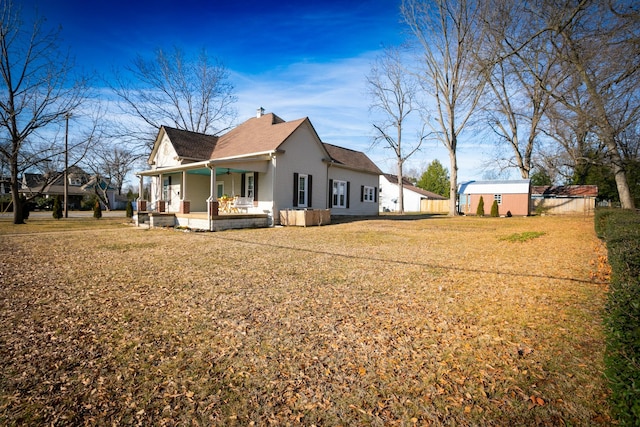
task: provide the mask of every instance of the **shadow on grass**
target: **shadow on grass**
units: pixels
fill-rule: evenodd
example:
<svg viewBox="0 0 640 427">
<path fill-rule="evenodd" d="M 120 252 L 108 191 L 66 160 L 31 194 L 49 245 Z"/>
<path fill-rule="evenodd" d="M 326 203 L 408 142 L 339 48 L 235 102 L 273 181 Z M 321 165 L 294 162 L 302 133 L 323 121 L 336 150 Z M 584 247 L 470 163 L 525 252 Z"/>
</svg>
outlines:
<svg viewBox="0 0 640 427">
<path fill-rule="evenodd" d="M 300 247 L 277 244 L 273 243 L 255 242 L 243 239 L 235 238 L 231 238 L 224 236 L 211 236 L 216 239 L 238 242 L 255 246 L 268 246 L 273 248 L 297 251 L 315 254 L 326 255 L 350 259 L 365 261 L 373 261 L 430 268 L 436 270 L 444 270 L 496 275 L 501 276 L 547 279 L 579 283 L 600 284 L 607 284 L 608 282 L 593 280 L 582 279 L 564 276 L 550 276 L 532 273 L 525 273 L 505 271 L 497 271 L 488 269 L 468 268 L 459 267 L 409 260 L 401 260 L 377 257 L 367 257 L 356 255 L 340 253 Z"/>
<path fill-rule="evenodd" d="M 339 224 L 375 220 L 398 221 L 411 221 L 427 219 L 436 219 L 451 218 L 444 214 L 403 214 L 385 213 L 380 215 L 370 216 L 359 216 L 337 215 L 331 215 L 331 224 Z"/>
</svg>

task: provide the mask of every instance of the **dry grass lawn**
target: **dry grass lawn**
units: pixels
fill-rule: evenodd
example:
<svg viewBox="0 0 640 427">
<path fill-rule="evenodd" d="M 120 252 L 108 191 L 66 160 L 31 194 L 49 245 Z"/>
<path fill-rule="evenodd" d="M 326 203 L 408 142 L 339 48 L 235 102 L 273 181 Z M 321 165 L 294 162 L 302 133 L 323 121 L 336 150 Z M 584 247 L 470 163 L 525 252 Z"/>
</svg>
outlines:
<svg viewBox="0 0 640 427">
<path fill-rule="evenodd" d="M 484 218 L 429 218 L 406 220 L 384 218 L 308 228 L 280 228 L 201 233 L 136 229 L 122 224 L 123 219 L 35 220 L 21 227 L 0 221 L 0 424 L 5 425 L 380 425 L 516 425 L 610 425 L 603 368 L 603 340 L 601 320 L 606 290 L 597 270 L 602 250 L 594 233 L 593 218 L 576 217 Z"/>
</svg>

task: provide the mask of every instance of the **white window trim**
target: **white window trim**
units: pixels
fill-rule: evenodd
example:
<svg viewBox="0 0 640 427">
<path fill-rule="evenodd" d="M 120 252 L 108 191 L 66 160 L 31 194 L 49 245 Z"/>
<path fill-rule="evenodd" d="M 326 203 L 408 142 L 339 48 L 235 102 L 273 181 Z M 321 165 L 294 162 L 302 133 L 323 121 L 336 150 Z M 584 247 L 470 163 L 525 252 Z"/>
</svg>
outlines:
<svg viewBox="0 0 640 427">
<path fill-rule="evenodd" d="M 297 197 L 298 203 L 298 207 L 305 208 L 303 207 L 308 207 L 308 185 L 309 181 L 308 178 L 308 174 L 298 174 L 298 192 Z M 299 184 L 304 180 L 302 185 Z M 301 194 L 303 199 L 301 202 Z"/>
<path fill-rule="evenodd" d="M 371 203 L 375 202 L 375 187 L 368 186 L 364 186 L 364 192 L 363 201 Z"/>
<path fill-rule="evenodd" d="M 498 203 L 498 205 L 501 205 L 502 203 L 502 194 L 494 194 L 494 201 L 495 199 Z"/>
<path fill-rule="evenodd" d="M 335 208 L 341 208 L 346 209 L 347 195 L 347 182 L 339 180 L 333 180 L 332 197 L 332 202 L 333 200 L 332 207 Z M 341 194 L 343 196 L 341 204 L 340 202 L 340 198 Z M 340 188 L 342 188 L 342 194 L 339 192 Z"/>
</svg>

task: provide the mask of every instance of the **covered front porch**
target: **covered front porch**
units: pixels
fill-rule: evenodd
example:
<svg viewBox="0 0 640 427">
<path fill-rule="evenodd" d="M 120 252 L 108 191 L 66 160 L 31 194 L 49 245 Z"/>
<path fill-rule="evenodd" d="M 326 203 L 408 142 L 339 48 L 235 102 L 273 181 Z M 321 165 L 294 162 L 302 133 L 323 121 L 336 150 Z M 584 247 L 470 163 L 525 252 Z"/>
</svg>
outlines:
<svg viewBox="0 0 640 427">
<path fill-rule="evenodd" d="M 150 227 L 179 227 L 215 231 L 232 228 L 245 228 L 268 227 L 273 225 L 273 202 L 267 191 L 268 166 L 273 157 L 269 154 L 243 158 L 198 162 L 177 166 L 153 169 L 138 173 L 139 180 L 139 195 L 136 212 L 134 216 L 137 225 L 146 225 Z M 259 182 L 265 187 L 263 191 L 258 192 Z"/>
</svg>

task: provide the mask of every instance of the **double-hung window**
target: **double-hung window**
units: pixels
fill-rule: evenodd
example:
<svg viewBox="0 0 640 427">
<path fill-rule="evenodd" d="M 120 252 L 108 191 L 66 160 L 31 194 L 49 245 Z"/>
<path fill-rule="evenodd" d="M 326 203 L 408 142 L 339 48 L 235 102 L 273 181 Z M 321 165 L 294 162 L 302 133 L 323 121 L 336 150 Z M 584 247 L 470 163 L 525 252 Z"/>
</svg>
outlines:
<svg viewBox="0 0 640 427">
<path fill-rule="evenodd" d="M 309 199 L 310 197 L 310 175 L 304 174 L 294 173 L 294 206 L 299 207 L 310 207 Z"/>
<path fill-rule="evenodd" d="M 251 199 L 252 200 L 254 200 L 254 176 L 251 172 L 251 174 L 247 174 L 245 180 L 245 196 Z"/>
<path fill-rule="evenodd" d="M 346 208 L 347 198 L 347 182 L 337 180 L 333 180 L 332 198 L 332 206 L 335 208 Z"/>
<path fill-rule="evenodd" d="M 494 200 L 497 201 L 498 205 L 501 205 L 502 201 L 502 194 L 495 194 L 494 196 Z"/>
<path fill-rule="evenodd" d="M 302 207 L 306 207 L 308 203 L 307 192 L 308 194 L 308 176 L 305 174 L 300 174 L 298 177 L 298 206 Z"/>
<path fill-rule="evenodd" d="M 363 186 L 362 193 L 362 201 L 365 202 L 376 202 L 376 188 L 374 187 L 367 186 Z"/>
</svg>

